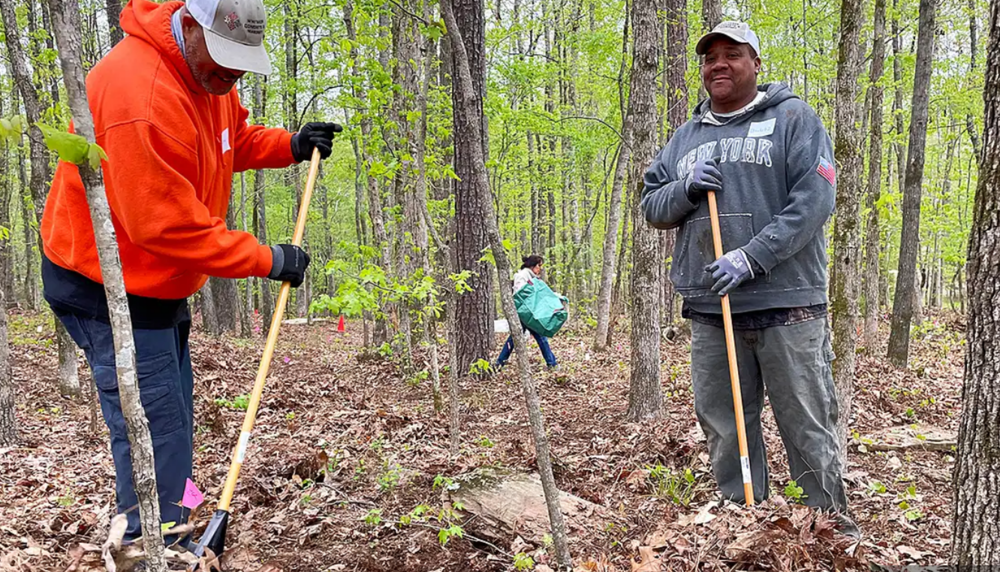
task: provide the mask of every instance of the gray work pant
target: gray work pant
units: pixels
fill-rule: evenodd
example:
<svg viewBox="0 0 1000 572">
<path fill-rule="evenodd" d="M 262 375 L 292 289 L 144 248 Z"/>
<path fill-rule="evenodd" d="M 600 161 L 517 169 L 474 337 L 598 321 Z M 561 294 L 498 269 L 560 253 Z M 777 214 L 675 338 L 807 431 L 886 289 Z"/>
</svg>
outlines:
<svg viewBox="0 0 1000 572">
<path fill-rule="evenodd" d="M 830 361 L 834 358 L 826 319 L 815 319 L 797 324 L 734 332 L 755 501 L 760 502 L 768 497 L 768 467 L 760 420 L 766 390 L 788 455 L 791 477 L 804 490 L 804 504 L 847 513 L 847 501 L 843 485 L 839 442 L 836 431 L 838 408 Z M 692 374 L 696 414 L 707 437 L 713 473 L 725 498 L 742 501 L 744 492 L 725 335 L 723 328 L 692 322 Z"/>
</svg>

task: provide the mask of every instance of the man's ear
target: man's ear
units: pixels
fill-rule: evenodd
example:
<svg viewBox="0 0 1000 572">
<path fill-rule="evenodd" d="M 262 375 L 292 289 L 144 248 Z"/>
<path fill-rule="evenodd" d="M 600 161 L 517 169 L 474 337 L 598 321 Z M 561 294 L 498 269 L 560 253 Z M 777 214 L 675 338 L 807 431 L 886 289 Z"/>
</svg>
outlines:
<svg viewBox="0 0 1000 572">
<path fill-rule="evenodd" d="M 185 9 L 184 10 L 181 17 L 182 29 L 186 38 L 187 35 L 198 31 L 202 27 L 193 16 Z"/>
</svg>

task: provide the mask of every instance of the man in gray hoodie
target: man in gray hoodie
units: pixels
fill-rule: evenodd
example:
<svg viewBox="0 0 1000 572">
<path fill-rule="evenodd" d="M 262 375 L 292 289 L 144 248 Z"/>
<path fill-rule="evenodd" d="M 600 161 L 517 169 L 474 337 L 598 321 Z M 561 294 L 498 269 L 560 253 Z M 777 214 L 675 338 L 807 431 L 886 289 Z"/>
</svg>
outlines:
<svg viewBox="0 0 1000 572">
<path fill-rule="evenodd" d="M 837 432 L 838 409 L 830 362 L 834 359 L 827 322 L 827 259 L 824 229 L 835 205 L 835 171 L 831 140 L 816 113 L 782 84 L 756 84 L 761 65 L 759 39 L 745 23 L 725 21 L 699 40 L 695 52 L 703 58 L 701 74 L 710 98 L 698 104 L 692 119 L 679 128 L 645 173 L 641 207 L 648 222 L 658 229 L 678 228 L 670 279 L 684 299 L 682 315 L 692 320 L 692 374 L 696 414 L 707 438 L 714 475 L 725 498 L 743 499 L 743 482 L 720 301 L 720 295 L 730 295 L 755 499 L 760 502 L 768 496 L 768 470 L 760 423 L 766 388 L 788 456 L 792 479 L 803 489 L 804 503 L 844 515 L 840 520 L 843 532 L 858 535 L 857 527 L 848 519 Z M 724 256 L 716 260 L 706 193 L 716 191 Z"/>
</svg>

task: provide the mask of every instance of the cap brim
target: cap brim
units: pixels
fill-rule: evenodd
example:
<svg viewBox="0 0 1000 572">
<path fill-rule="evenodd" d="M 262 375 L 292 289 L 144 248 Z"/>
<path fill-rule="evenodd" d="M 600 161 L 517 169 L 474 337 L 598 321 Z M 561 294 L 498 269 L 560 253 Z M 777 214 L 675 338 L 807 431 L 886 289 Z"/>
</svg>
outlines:
<svg viewBox="0 0 1000 572">
<path fill-rule="evenodd" d="M 730 33 L 713 31 L 706 34 L 700 39 L 696 45 L 696 55 L 705 55 L 708 45 L 714 40 L 720 37 L 728 38 L 737 43 L 749 45 L 751 44 L 743 38 Z"/>
<path fill-rule="evenodd" d="M 220 66 L 235 70 L 250 72 L 266 75 L 270 74 L 272 70 L 267 52 L 263 44 L 256 46 L 245 45 L 225 38 L 207 28 L 203 28 L 207 48 L 213 60 Z"/>
</svg>

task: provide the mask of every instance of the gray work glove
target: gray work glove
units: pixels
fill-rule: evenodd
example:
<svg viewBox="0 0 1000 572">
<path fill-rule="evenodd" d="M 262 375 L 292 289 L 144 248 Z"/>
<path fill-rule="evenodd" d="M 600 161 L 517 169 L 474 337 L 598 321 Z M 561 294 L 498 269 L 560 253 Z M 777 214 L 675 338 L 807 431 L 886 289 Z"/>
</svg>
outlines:
<svg viewBox="0 0 1000 572">
<path fill-rule="evenodd" d="M 711 274 L 715 282 L 711 290 L 724 297 L 745 281 L 755 277 L 750 258 L 742 249 L 737 249 L 727 253 L 704 269 Z"/>
<path fill-rule="evenodd" d="M 310 261 L 309 255 L 300 247 L 288 244 L 271 245 L 272 257 L 272 269 L 268 277 L 273 280 L 290 282 L 292 287 L 297 288 L 303 283 L 306 270 Z"/>
<path fill-rule="evenodd" d="M 684 187 L 688 200 L 694 203 L 704 197 L 709 190 L 717 192 L 722 191 L 722 175 L 718 168 L 718 158 L 708 159 L 698 160 L 688 174 L 685 180 Z"/>
</svg>

